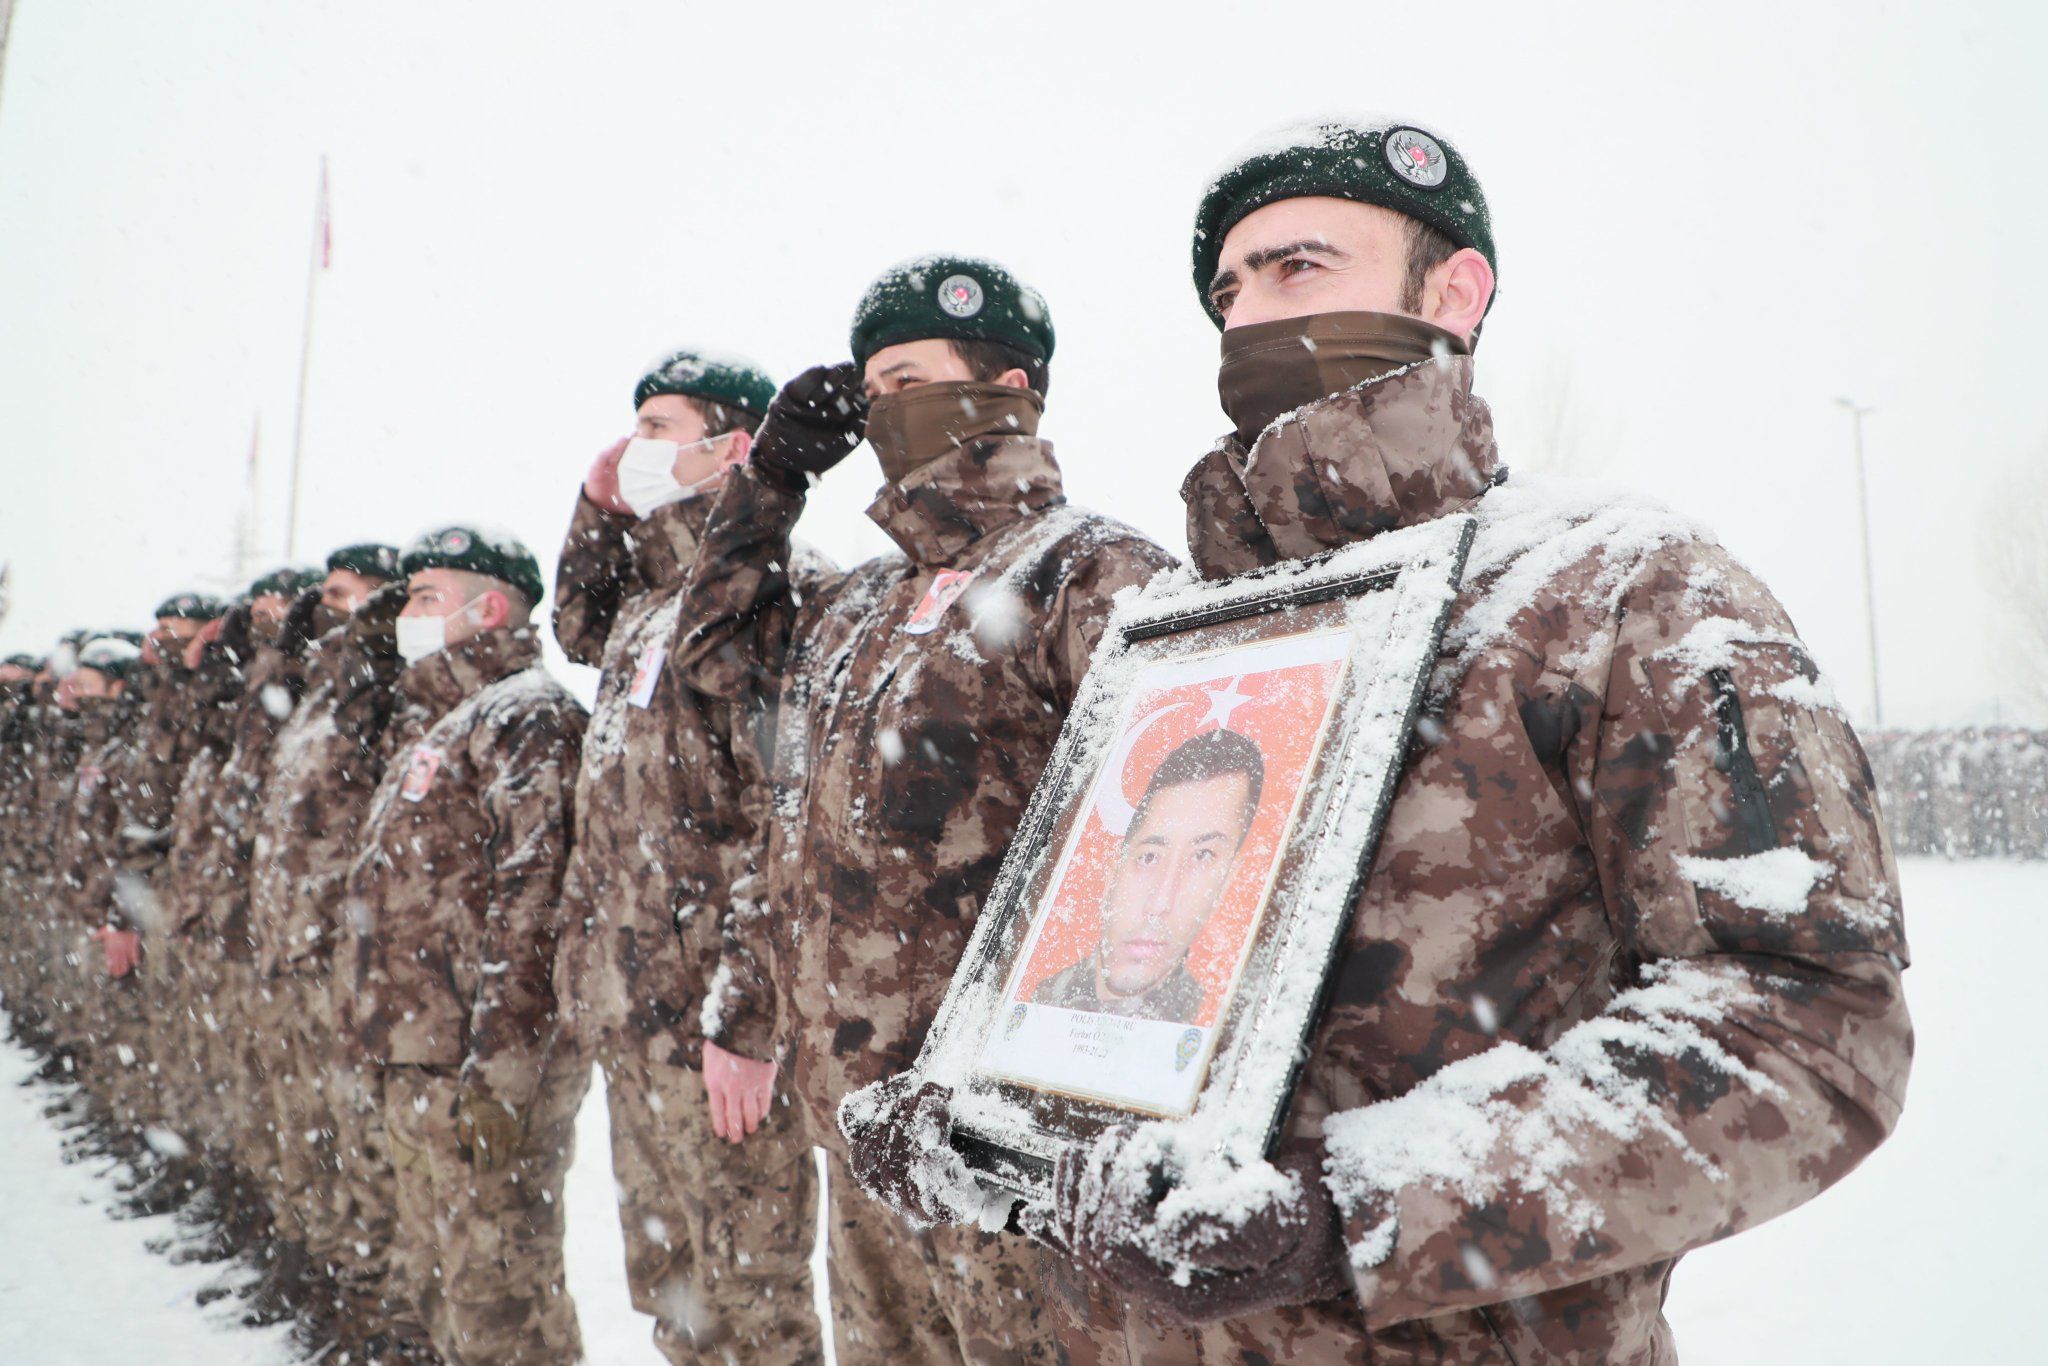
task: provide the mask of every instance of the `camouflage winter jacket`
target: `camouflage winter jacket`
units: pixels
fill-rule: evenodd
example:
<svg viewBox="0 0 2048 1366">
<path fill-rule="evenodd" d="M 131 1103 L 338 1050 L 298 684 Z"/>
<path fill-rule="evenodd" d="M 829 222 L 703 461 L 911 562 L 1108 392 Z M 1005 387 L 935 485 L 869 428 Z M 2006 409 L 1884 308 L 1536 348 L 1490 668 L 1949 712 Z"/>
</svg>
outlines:
<svg viewBox="0 0 2048 1366">
<path fill-rule="evenodd" d="M 346 1024 L 369 1058 L 383 1063 L 463 1067 L 472 1078 L 517 1106 L 531 1095 L 555 1026 L 551 974 L 561 926 L 560 898 L 571 824 L 572 787 L 585 720 L 583 709 L 544 671 L 533 631 L 499 629 L 421 659 L 399 676 L 399 704 L 384 737 L 385 769 L 370 806 L 346 888 L 350 915 L 361 915 L 342 993 Z"/>
<path fill-rule="evenodd" d="M 33 891 L 49 916 L 56 913 L 50 903 L 53 888 L 66 871 L 60 834 L 71 804 L 85 734 L 80 718 L 59 708 L 46 691 L 35 704 L 34 716 L 24 724 L 26 751 L 17 829 L 13 839 L 15 866 L 22 885 Z"/>
<path fill-rule="evenodd" d="M 555 632 L 569 658 L 600 668 L 599 690 L 583 745 L 575 799 L 576 829 L 565 887 L 566 927 L 556 981 L 561 1017 L 574 1023 L 583 1044 L 669 1066 L 702 1067 L 701 1007 L 727 934 L 731 887 L 752 865 L 761 813 L 749 803 L 765 794 L 759 698 L 714 698 L 687 687 L 667 662 L 682 592 L 711 506 L 707 498 L 671 504 L 642 521 L 608 514 L 581 496 L 556 572 Z M 765 1051 L 766 1037 L 744 1042 Z"/>
<path fill-rule="evenodd" d="M 773 813 L 752 914 L 736 918 L 771 983 L 745 981 L 745 959 L 727 959 L 711 1038 L 738 1038 L 779 1004 L 795 1046 L 793 1082 L 820 1142 L 841 1144 L 834 1113 L 844 1093 L 908 1066 L 920 1047 L 1119 590 L 1143 584 L 1174 560 L 1127 526 L 1066 504 L 1050 445 L 1033 437 L 980 439 L 882 490 L 868 512 L 905 553 L 873 560 L 796 596 L 787 589 L 788 537 L 805 500 L 774 491 L 743 469 L 728 479 L 682 610 L 680 655 L 697 687 L 731 697 L 750 687 L 780 688 Z"/>
<path fill-rule="evenodd" d="M 303 697 L 279 728 L 271 747 L 268 774 L 257 789 L 250 819 L 249 932 L 256 963 L 265 974 L 327 971 L 342 918 L 344 884 L 370 800 L 383 771 L 381 736 L 392 709 L 401 660 L 364 649 L 343 626 L 330 632 L 309 650 Z"/>
<path fill-rule="evenodd" d="M 91 927 L 125 923 L 115 905 L 121 811 L 127 795 L 123 784 L 124 756 L 133 742 L 137 711 L 129 698 L 88 698 L 78 704 L 80 746 L 66 806 L 59 823 L 59 866 L 63 869 L 61 898 L 73 920 Z"/>
<path fill-rule="evenodd" d="M 1416 367 L 1308 407 L 1245 451 L 1226 443 L 1200 461 L 1184 486 L 1195 563 L 1217 577 L 1468 508 L 1481 524 L 1411 751 L 1293 1101 L 1283 1149 L 1323 1147 L 1353 1266 L 1357 1298 L 1268 1313 L 1196 1333 L 1162 1332 L 1161 1359 L 1482 1362 L 1671 1362 L 1676 1356 L 1660 1307 L 1678 1256 L 1799 1205 L 1858 1165 L 1897 1122 L 1911 1056 L 1898 882 L 1864 754 L 1778 602 L 1701 528 L 1648 504 L 1559 484 L 1501 482 L 1488 408 L 1470 394 L 1470 360 Z"/>
<path fill-rule="evenodd" d="M 176 780 L 168 824 L 168 846 L 152 884 L 168 931 L 194 937 L 240 961 L 249 957 L 247 939 L 235 910 L 239 906 L 245 869 L 227 820 L 227 770 L 241 707 L 248 692 L 248 673 L 241 653 L 217 640 L 206 647 L 174 705 L 184 716 L 185 733 L 178 750 L 187 756 L 185 768 Z"/>
</svg>

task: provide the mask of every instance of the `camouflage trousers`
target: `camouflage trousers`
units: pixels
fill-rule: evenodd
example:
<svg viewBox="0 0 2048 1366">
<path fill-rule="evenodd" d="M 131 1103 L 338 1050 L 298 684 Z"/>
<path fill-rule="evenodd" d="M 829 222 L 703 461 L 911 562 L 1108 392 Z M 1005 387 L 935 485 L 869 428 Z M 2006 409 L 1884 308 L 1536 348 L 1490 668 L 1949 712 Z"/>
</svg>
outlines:
<svg viewBox="0 0 2048 1366">
<path fill-rule="evenodd" d="M 606 1054 L 604 1060 L 614 1174 L 634 1308 L 655 1318 L 654 1343 L 671 1362 L 815 1363 L 823 1361 L 822 1336 L 814 1308 L 810 1259 L 816 1228 L 816 1167 L 796 1106 L 779 1103 L 761 1129 L 736 1146 L 714 1136 L 701 1072 Z"/>
<path fill-rule="evenodd" d="M 1063 1366 L 1234 1366 L 1246 1362 L 1292 1362 L 1353 1366 L 1387 1362 L 1471 1363 L 1475 1366 L 1508 1366 L 1510 1359 L 1492 1335 L 1444 1337 L 1426 1323 L 1403 1325 L 1383 1339 L 1370 1340 L 1357 1304 L 1347 1301 L 1281 1307 L 1216 1324 L 1189 1326 L 1156 1322 L 1060 1254 L 1038 1248 L 1046 1301 L 1058 1336 Z M 1451 1316 L 1442 1322 L 1455 1328 L 1460 1318 L 1484 1326 L 1477 1316 Z"/>
<path fill-rule="evenodd" d="M 830 1150 L 828 1253 L 836 1353 L 839 1362 L 982 1363 L 1052 1362 L 1061 1359 L 1038 1283 L 1035 1251 L 1024 1238 L 957 1227 L 918 1231 L 863 1194 L 840 1154 Z"/>
<path fill-rule="evenodd" d="M 370 1136 L 360 1071 L 345 1059 L 338 1041 L 329 981 L 325 974 L 309 972 L 267 978 L 259 991 L 255 1047 L 276 1154 L 271 1200 L 278 1227 L 333 1270 L 344 1284 L 370 1286 L 380 1278 L 391 1225 L 392 1174 L 383 1153 L 381 1114 L 376 1117 L 376 1137 Z"/>
<path fill-rule="evenodd" d="M 475 1173 L 457 1146 L 454 1115 L 458 1087 L 454 1068 L 394 1065 L 383 1068 L 385 1131 L 396 1175 L 397 1219 L 391 1255 L 432 1344 L 452 1366 L 574 1362 L 581 1357 L 580 1332 L 563 1271 L 563 1185 L 574 1151 L 574 1118 L 589 1084 L 589 1063 L 580 1057 L 549 1067 L 526 1114 L 524 1146 L 508 1167 L 489 1173 Z"/>
</svg>

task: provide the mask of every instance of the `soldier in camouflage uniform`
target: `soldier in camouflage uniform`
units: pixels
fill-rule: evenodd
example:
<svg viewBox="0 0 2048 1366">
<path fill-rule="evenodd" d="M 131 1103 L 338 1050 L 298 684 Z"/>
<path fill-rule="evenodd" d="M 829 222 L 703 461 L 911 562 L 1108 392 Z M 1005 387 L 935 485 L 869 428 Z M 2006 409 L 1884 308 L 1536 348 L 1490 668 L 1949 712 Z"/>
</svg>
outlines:
<svg viewBox="0 0 2048 1366">
<path fill-rule="evenodd" d="M 562 1278 L 562 1185 L 573 1155 L 573 1120 L 590 1078 L 587 1055 L 548 1046 L 556 1027 L 552 982 L 583 710 L 540 666 L 538 640 L 526 620 L 542 589 L 537 564 L 517 541 L 451 526 L 414 542 L 403 559 L 411 597 L 397 624 L 397 644 L 409 663 L 398 682 L 399 704 L 383 737 L 387 760 L 346 882 L 346 914 L 359 915 L 341 1024 L 383 1072 L 385 1136 L 397 1175 L 398 1218 L 392 1256 L 436 1349 L 451 1363 L 575 1361 L 581 1350 L 574 1308 Z"/>
<path fill-rule="evenodd" d="M 122 755 L 132 743 L 136 716 L 135 699 L 127 693 L 128 679 L 139 664 L 139 651 L 122 640 L 100 637 L 82 643 L 74 667 L 57 686 L 58 704 L 80 718 L 81 748 L 59 829 L 58 865 L 63 870 L 56 898 L 70 926 L 69 999 L 75 1006 L 68 1035 L 90 1058 L 83 1078 L 117 1125 L 133 1127 L 147 1118 L 137 1108 L 143 1089 L 134 1074 L 143 1062 L 141 989 L 133 974 L 137 961 L 135 932 L 116 899 L 119 816 L 124 800 Z"/>
<path fill-rule="evenodd" d="M 1492 297 L 1492 244 L 1478 187 L 1444 142 L 1415 127 L 1332 125 L 1226 172 L 1202 207 L 1196 276 L 1225 335 L 1221 388 L 1237 430 L 1200 459 L 1184 485 L 1194 564 L 1211 579 L 1287 562 L 1462 510 L 1478 515 L 1478 536 L 1371 872 L 1357 900 L 1276 1153 L 1205 1158 L 1158 1131 L 1119 1129 L 1061 1156 L 1054 1202 L 1024 1220 L 1053 1246 L 1070 1361 L 1672 1362 L 1676 1351 L 1660 1309 L 1679 1255 L 1799 1205 L 1855 1167 L 1897 1122 L 1911 1053 L 1898 881 L 1863 753 L 1770 592 L 1696 524 L 1627 498 L 1504 478 L 1487 405 L 1472 395 L 1469 343 Z M 944 1159 L 935 1143 L 905 1167 Z"/>
<path fill-rule="evenodd" d="M 744 1146 L 719 1141 L 705 1097 L 700 1016 L 707 986 L 718 965 L 733 884 L 754 855 L 759 815 L 741 800 L 762 790 L 756 709 L 690 690 L 665 664 L 680 598 L 717 485 L 746 452 L 776 387 L 758 367 L 678 352 L 639 380 L 634 393 L 637 437 L 606 450 L 585 482 L 558 565 L 554 630 L 568 657 L 603 671 L 577 778 L 575 835 L 565 887 L 567 933 L 556 972 L 563 1026 L 603 1065 L 628 1282 L 635 1308 L 655 1318 L 654 1342 L 675 1363 L 721 1358 L 765 1363 L 823 1360 L 808 1259 L 815 1240 L 816 1170 L 800 1114 L 788 1103 L 771 1106 Z"/>
<path fill-rule="evenodd" d="M 858 1194 L 833 1117 L 843 1095 L 914 1058 L 1119 590 L 1146 582 L 1172 558 L 1126 526 L 1066 504 L 1050 445 L 1034 436 L 1054 337 L 1043 300 L 994 264 L 963 258 L 927 258 L 884 275 L 856 314 L 853 364 L 809 371 L 784 389 L 757 439 L 751 465 L 731 476 L 712 517 L 680 617 L 681 658 L 699 689 L 733 699 L 763 688 L 780 694 L 774 815 L 750 914 L 736 921 L 747 951 L 729 955 L 707 1017 L 707 1059 L 726 1052 L 766 1063 L 765 1040 L 778 1006 L 793 1037 L 792 1084 L 831 1159 L 829 1259 L 840 1361 L 1052 1360 L 1053 1347 L 1029 1262 L 1015 1242 L 961 1229 L 914 1230 Z M 902 550 L 795 593 L 785 567 L 809 480 L 850 453 L 866 428 L 887 480 L 868 512 Z"/>
<path fill-rule="evenodd" d="M 261 989 L 258 1027 L 269 1117 L 277 1142 L 275 1210 L 280 1224 L 332 1273 L 345 1297 L 344 1313 L 358 1329 L 379 1313 L 396 1195 L 381 1133 L 381 1108 L 367 1083 L 376 1076 L 336 1046 L 332 962 L 341 925 L 343 884 L 370 797 L 381 774 L 381 739 L 400 666 L 389 624 L 405 601 L 403 585 L 386 586 L 373 605 L 368 596 L 399 574 L 397 548 L 365 543 L 330 555 L 318 611 L 308 611 L 310 636 L 301 702 L 279 726 L 250 818 L 249 933 Z"/>
<path fill-rule="evenodd" d="M 20 923 L 11 928 L 20 941 L 12 956 L 13 977 L 10 986 L 22 996 L 20 1011 L 10 995 L 9 1013 L 34 1012 L 33 1024 L 55 1036 L 66 999 L 52 984 L 66 954 L 74 952 L 72 926 L 60 911 L 55 893 L 58 828 L 74 779 L 83 742 L 82 724 L 76 714 L 61 707 L 56 700 L 59 666 L 75 658 L 73 637 L 65 637 L 30 684 L 30 703 L 17 728 L 21 751 L 9 860 L 18 890 Z"/>
</svg>

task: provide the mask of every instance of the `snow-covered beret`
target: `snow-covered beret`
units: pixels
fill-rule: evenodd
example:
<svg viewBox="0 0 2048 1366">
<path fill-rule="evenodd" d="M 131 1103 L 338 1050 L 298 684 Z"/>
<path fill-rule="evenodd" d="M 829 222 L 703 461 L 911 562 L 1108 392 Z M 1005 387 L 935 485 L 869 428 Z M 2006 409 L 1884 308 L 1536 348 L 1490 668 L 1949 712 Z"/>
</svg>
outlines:
<svg viewBox="0 0 2048 1366">
<path fill-rule="evenodd" d="M 168 597 L 157 606 L 153 614 L 157 619 L 173 619 L 211 621 L 225 614 L 226 606 L 220 599 L 209 594 L 186 590 Z"/>
<path fill-rule="evenodd" d="M 1051 361 L 1056 335 L 1044 297 L 995 262 L 966 256 L 926 255 L 892 266 L 871 284 L 856 309 L 849 338 L 853 361 L 862 368 L 875 352 L 894 344 L 927 339 L 986 341 L 1003 344 L 1041 362 Z"/>
<path fill-rule="evenodd" d="M 400 553 L 396 547 L 380 543 L 359 543 L 338 548 L 327 557 L 326 568 L 328 572 L 344 571 L 375 579 L 394 580 L 400 576 Z"/>
<path fill-rule="evenodd" d="M 251 583 L 244 596 L 249 599 L 275 595 L 290 597 L 295 596 L 306 588 L 320 584 L 324 578 L 324 572 L 307 566 L 283 566 L 265 573 Z"/>
<path fill-rule="evenodd" d="M 96 670 L 110 678 L 126 679 L 140 663 L 140 649 L 135 643 L 112 634 L 89 639 L 77 652 L 77 667 Z"/>
<path fill-rule="evenodd" d="M 1382 206 L 1425 222 L 1462 246 L 1476 249 L 1498 271 L 1489 211 L 1481 186 L 1456 148 L 1440 135 L 1400 120 L 1320 120 L 1273 131 L 1236 155 L 1206 188 L 1198 208 L 1192 244 L 1194 282 L 1205 309 L 1220 329 L 1224 320 L 1209 304 L 1209 291 L 1216 274 L 1223 240 L 1234 226 L 1257 209 L 1288 198 L 1329 197 Z"/>
<path fill-rule="evenodd" d="M 654 367 L 636 383 L 633 401 L 636 410 L 650 397 L 665 394 L 685 396 L 764 416 L 779 387 L 764 368 L 750 361 L 732 357 L 720 357 L 689 350 L 677 350 Z"/>
<path fill-rule="evenodd" d="M 504 532 L 485 532 L 471 526 L 455 525 L 427 533 L 413 542 L 403 555 L 402 570 L 408 576 L 426 569 L 443 568 L 470 572 L 501 581 L 518 591 L 531 604 L 541 603 L 544 593 L 538 562 L 520 540 Z"/>
</svg>

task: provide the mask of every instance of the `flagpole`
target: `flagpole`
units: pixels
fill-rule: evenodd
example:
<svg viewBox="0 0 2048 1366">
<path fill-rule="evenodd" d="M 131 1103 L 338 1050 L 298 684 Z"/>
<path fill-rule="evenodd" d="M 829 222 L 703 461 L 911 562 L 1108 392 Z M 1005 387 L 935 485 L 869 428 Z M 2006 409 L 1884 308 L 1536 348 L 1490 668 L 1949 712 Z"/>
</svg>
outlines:
<svg viewBox="0 0 2048 1366">
<path fill-rule="evenodd" d="M 252 576 L 256 556 L 255 533 L 260 521 L 260 499 L 258 495 L 258 477 L 260 442 L 260 412 L 252 418 L 251 442 L 245 468 L 245 486 L 242 512 L 238 520 L 235 575 L 236 582 L 247 582 Z"/>
<path fill-rule="evenodd" d="M 284 559 L 288 562 L 294 560 L 299 507 L 305 415 L 318 278 L 327 265 L 329 242 L 329 219 L 327 159 L 323 153 L 320 163 L 320 180 L 316 211 L 315 231 L 308 266 L 303 329 L 289 484 L 288 508 L 284 542 Z"/>
</svg>

